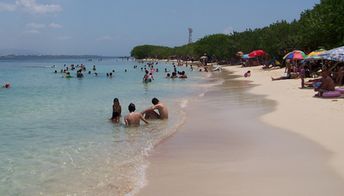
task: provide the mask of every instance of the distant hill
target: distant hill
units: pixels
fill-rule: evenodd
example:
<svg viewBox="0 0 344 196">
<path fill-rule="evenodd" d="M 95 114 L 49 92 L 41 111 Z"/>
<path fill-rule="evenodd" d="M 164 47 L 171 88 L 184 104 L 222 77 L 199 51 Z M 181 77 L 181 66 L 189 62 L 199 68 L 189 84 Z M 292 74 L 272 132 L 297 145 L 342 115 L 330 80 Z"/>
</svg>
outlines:
<svg viewBox="0 0 344 196">
<path fill-rule="evenodd" d="M 121 56 L 110 56 L 90 55 L 7 55 L 5 56 L 0 56 L 0 60 L 37 60 L 56 59 L 85 59 L 89 61 L 93 61 L 93 60 L 97 61 L 101 61 L 104 59 L 124 59 L 128 60 L 132 58 L 131 57 Z"/>
<path fill-rule="evenodd" d="M 36 59 L 40 60 L 45 59 L 87 59 L 91 61 L 94 60 L 99 60 L 97 61 L 107 58 L 111 58 L 126 59 L 130 57 L 126 56 L 112 56 L 92 55 L 50 55 L 42 54 L 36 51 L 31 50 L 11 49 L 0 49 L 0 60 L 32 60 Z"/>
<path fill-rule="evenodd" d="M 1 56 L 18 55 L 42 55 L 39 52 L 31 50 L 17 49 L 0 49 L 0 58 Z"/>
</svg>

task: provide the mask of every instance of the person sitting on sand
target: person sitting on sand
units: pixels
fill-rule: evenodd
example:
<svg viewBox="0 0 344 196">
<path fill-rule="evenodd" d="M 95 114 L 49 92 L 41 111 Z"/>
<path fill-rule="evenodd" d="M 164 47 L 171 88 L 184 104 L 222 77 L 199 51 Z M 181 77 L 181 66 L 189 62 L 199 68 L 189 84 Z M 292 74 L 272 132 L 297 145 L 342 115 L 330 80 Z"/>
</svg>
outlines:
<svg viewBox="0 0 344 196">
<path fill-rule="evenodd" d="M 116 123 L 118 123 L 121 115 L 121 106 L 119 102 L 118 98 L 115 98 L 113 101 L 112 109 L 113 109 L 112 113 L 112 117 L 109 119 Z"/>
<path fill-rule="evenodd" d="M 323 71 L 321 72 L 322 77 L 319 84 L 320 84 L 319 86 L 315 86 L 315 91 L 320 92 L 316 95 L 318 96 L 322 96 L 324 92 L 333 91 L 335 90 L 335 84 L 333 80 L 329 75 L 329 74 L 327 70 Z"/>
<path fill-rule="evenodd" d="M 171 78 L 171 77 L 170 73 L 167 73 L 166 78 Z"/>
<path fill-rule="evenodd" d="M 291 79 L 292 77 L 292 73 L 291 75 L 292 69 L 291 63 L 290 65 L 288 62 L 286 69 L 286 76 L 283 76 L 276 78 L 271 77 L 272 81 L 278 80 L 282 80 Z"/>
<path fill-rule="evenodd" d="M 141 120 L 147 124 L 149 124 L 147 123 L 149 122 L 144 119 L 142 114 L 134 111 L 136 110 L 135 104 L 131 103 L 130 103 L 128 107 L 128 109 L 130 113 L 126 116 L 125 115 L 124 121 L 126 126 L 139 126 Z"/>
<path fill-rule="evenodd" d="M 144 118 L 147 119 L 162 119 L 160 120 L 168 119 L 168 111 L 167 107 L 156 98 L 153 98 L 152 101 L 153 106 L 149 108 L 142 112 L 142 115 L 144 115 Z M 155 112 L 155 110 L 158 110 L 159 113 Z"/>
<path fill-rule="evenodd" d="M 251 71 L 249 69 L 244 75 L 244 77 L 250 77 L 251 75 Z"/>
<path fill-rule="evenodd" d="M 341 67 L 337 69 L 339 70 L 336 72 L 336 79 L 335 77 L 336 81 L 337 86 L 338 85 L 342 85 L 343 83 L 344 70 L 344 66 Z"/>
</svg>

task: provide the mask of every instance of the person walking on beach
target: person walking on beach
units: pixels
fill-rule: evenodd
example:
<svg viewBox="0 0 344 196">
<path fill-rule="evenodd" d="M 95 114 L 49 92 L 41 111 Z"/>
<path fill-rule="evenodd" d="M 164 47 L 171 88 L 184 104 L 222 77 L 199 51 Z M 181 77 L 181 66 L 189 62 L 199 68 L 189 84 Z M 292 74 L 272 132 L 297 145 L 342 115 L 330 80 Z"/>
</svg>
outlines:
<svg viewBox="0 0 344 196">
<path fill-rule="evenodd" d="M 119 121 L 121 114 L 121 106 L 119 102 L 118 98 L 116 98 L 113 100 L 113 104 L 112 109 L 113 107 L 112 117 L 109 119 L 111 120 L 115 123 L 119 123 Z"/>
<path fill-rule="evenodd" d="M 168 111 L 167 107 L 156 98 L 153 98 L 152 101 L 153 106 L 149 108 L 142 112 L 142 115 L 144 115 L 145 119 L 159 119 L 163 120 L 168 119 Z M 158 110 L 158 113 L 154 111 L 157 110 Z"/>
<path fill-rule="evenodd" d="M 135 104 L 131 103 L 130 103 L 128 107 L 128 109 L 130 113 L 126 116 L 125 115 L 124 121 L 126 126 L 139 126 L 141 120 L 147 124 L 149 124 L 148 121 L 147 121 L 144 119 L 142 114 L 138 112 L 135 112 L 136 109 Z"/>
</svg>

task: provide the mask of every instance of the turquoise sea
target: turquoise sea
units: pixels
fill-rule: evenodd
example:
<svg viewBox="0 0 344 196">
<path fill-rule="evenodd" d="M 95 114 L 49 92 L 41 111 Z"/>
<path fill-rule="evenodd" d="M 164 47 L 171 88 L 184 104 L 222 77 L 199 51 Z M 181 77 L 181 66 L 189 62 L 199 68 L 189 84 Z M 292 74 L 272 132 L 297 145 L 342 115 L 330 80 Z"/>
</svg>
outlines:
<svg viewBox="0 0 344 196">
<path fill-rule="evenodd" d="M 185 121 L 185 115 L 183 109 L 189 101 L 201 94 L 205 90 L 204 81 L 206 74 L 195 71 L 191 71 L 189 67 L 177 67 L 179 72 L 185 70 L 189 78 L 185 80 L 179 79 L 166 79 L 164 69 L 173 70 L 172 64 L 167 62 L 160 62 L 154 66 L 160 70 L 154 74 L 155 79 L 152 83 L 146 84 L 142 83 L 143 73 L 140 68 L 144 67 L 145 63 L 111 58 L 89 61 L 80 57 L 80 59 L 41 59 L 0 61 L 0 84 L 11 83 L 11 89 L 0 88 L 0 195 L 130 195 L 136 192 L 145 182 L 145 169 L 148 164 L 145 158 L 156 144 L 176 132 L 178 127 Z M 137 111 L 141 111 L 150 106 L 152 97 L 157 97 L 169 107 L 170 119 L 164 122 L 158 121 L 136 128 L 127 128 L 120 124 L 113 124 L 108 120 L 112 113 L 112 102 L 115 97 L 119 98 L 122 108 L 122 116 L 128 113 L 127 107 L 130 102 L 136 103 Z M 64 64 L 86 65 L 87 71 L 91 70 L 92 66 L 96 65 L 98 75 L 84 73 L 85 77 L 81 79 L 75 78 L 65 79 L 59 71 L 64 68 Z M 115 70 L 113 78 L 106 77 L 106 73 Z M 76 71 L 71 71 L 73 77 Z M 135 70 L 134 65 L 139 66 Z"/>
</svg>

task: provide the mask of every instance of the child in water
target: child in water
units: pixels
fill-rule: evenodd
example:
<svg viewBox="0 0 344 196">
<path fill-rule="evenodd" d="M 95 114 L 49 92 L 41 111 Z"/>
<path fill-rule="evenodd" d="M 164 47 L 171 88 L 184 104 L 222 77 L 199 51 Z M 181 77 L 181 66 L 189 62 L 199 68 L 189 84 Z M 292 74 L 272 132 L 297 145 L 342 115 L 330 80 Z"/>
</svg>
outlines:
<svg viewBox="0 0 344 196">
<path fill-rule="evenodd" d="M 112 109 L 113 107 L 112 117 L 109 119 L 111 120 L 115 123 L 119 123 L 120 118 L 121 114 L 121 106 L 119 102 L 118 98 L 116 98 L 113 100 L 113 104 Z"/>
</svg>

